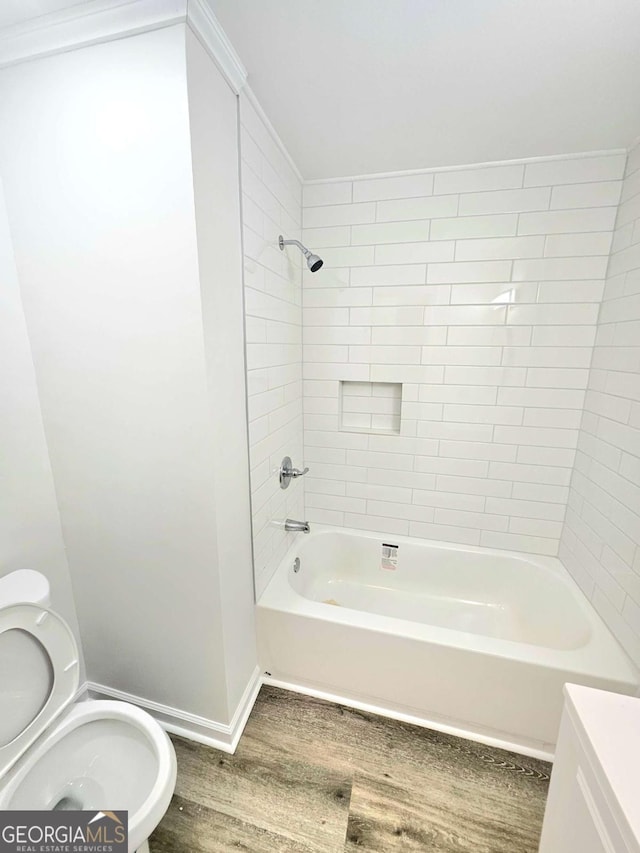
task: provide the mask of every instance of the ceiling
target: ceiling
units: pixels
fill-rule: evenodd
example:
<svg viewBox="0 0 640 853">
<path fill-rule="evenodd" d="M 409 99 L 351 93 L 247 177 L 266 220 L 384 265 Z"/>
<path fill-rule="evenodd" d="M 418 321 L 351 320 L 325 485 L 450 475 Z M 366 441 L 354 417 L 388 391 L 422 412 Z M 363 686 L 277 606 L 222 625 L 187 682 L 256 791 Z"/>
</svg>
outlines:
<svg viewBox="0 0 640 853">
<path fill-rule="evenodd" d="M 250 86 L 306 179 L 352 175 L 625 147 L 640 135 L 640 0 L 267 0 L 208 0 L 248 71 Z M 0 0 L 0 27 L 66 7 L 84 4 L 88 0 Z"/>
<path fill-rule="evenodd" d="M 305 178 L 310 179 L 626 147 L 640 134 L 640 0 L 269 0 L 208 0 L 249 72 L 249 83 Z"/>
</svg>

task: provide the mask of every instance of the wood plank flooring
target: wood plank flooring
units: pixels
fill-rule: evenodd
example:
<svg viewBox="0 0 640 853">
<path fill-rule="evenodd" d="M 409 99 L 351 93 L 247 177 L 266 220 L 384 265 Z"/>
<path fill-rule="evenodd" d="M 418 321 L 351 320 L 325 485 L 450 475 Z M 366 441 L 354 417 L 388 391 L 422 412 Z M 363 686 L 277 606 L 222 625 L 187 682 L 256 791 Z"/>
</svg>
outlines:
<svg viewBox="0 0 640 853">
<path fill-rule="evenodd" d="M 178 760 L 178 781 L 170 809 L 150 840 L 150 853 L 222 853 L 228 851 L 255 853 L 326 853 L 442 851 L 452 853 L 536 853 L 550 774 L 550 764 L 454 737 L 275 688 L 263 687 L 234 756 L 179 738 L 173 738 Z"/>
</svg>

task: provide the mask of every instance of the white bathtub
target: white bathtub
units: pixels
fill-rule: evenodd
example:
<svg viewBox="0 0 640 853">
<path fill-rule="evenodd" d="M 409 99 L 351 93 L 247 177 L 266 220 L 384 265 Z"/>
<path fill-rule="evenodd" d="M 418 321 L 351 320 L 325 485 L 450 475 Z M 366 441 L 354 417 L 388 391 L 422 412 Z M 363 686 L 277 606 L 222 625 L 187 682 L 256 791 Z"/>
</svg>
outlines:
<svg viewBox="0 0 640 853">
<path fill-rule="evenodd" d="M 260 664 L 270 682 L 542 757 L 552 756 L 562 709 L 562 686 L 566 681 L 634 695 L 638 686 L 638 674 L 558 559 L 537 556 L 313 525 L 311 535 L 299 534 L 258 603 L 257 618 Z M 296 557 L 301 561 L 299 571 L 293 570 Z M 385 546 L 397 546 L 397 558 L 389 548 Z"/>
</svg>

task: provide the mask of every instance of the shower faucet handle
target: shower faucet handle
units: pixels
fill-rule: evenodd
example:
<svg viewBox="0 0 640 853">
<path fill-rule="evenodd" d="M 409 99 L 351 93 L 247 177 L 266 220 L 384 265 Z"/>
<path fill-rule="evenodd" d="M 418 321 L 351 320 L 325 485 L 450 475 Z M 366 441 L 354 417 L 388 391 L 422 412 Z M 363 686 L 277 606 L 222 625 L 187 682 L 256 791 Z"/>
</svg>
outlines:
<svg viewBox="0 0 640 853">
<path fill-rule="evenodd" d="M 292 462 L 290 456 L 285 456 L 282 461 L 279 471 L 279 481 L 281 489 L 286 489 L 289 485 L 291 479 L 295 479 L 304 475 L 310 470 L 307 466 L 302 470 L 292 467 Z"/>
<path fill-rule="evenodd" d="M 309 467 L 305 467 L 302 471 L 296 468 L 294 468 L 290 469 L 289 473 L 292 478 L 296 478 L 304 475 L 309 472 Z"/>
</svg>

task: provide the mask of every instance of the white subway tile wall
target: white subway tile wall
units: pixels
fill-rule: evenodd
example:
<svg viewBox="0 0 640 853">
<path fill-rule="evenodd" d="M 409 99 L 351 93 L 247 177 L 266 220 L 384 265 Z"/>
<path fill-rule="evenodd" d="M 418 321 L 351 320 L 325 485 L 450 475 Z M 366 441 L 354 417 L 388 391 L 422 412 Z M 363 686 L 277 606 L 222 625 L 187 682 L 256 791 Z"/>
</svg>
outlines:
<svg viewBox="0 0 640 853">
<path fill-rule="evenodd" d="M 250 459 L 256 593 L 260 595 L 291 542 L 293 535 L 285 533 L 282 523 L 286 517 L 304 519 L 304 479 L 292 480 L 287 491 L 279 488 L 278 471 L 282 457 L 289 455 L 297 467 L 303 464 L 301 280 L 301 253 L 296 249 L 278 250 L 278 235 L 300 240 L 302 184 L 245 95 L 240 96 L 241 138 L 241 187 L 242 191 Z"/>
<path fill-rule="evenodd" d="M 562 560 L 630 656 L 640 667 L 640 148 L 638 144 L 629 155 L 595 344 L 560 550 Z"/>
<path fill-rule="evenodd" d="M 305 461 L 311 468 L 306 487 L 307 518 L 312 521 L 546 554 L 557 554 L 569 489 L 607 265 L 626 157 L 615 154 L 304 185 L 303 197 L 303 241 L 325 258 L 322 271 L 303 274 Z M 402 383 L 400 435 L 358 433 L 340 426 L 340 383 Z M 638 238 L 637 204 L 630 195 L 621 208 L 619 252 L 631 261 Z M 622 257 L 606 288 L 619 300 L 633 284 Z M 638 357 L 631 354 L 633 328 L 623 353 L 602 347 L 616 372 Z M 625 442 L 632 423 L 607 420 L 610 441 Z M 640 421 L 640 403 L 634 407 L 619 414 Z M 640 612 L 637 596 L 626 617 Z"/>
</svg>

